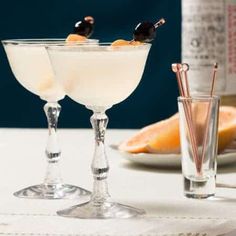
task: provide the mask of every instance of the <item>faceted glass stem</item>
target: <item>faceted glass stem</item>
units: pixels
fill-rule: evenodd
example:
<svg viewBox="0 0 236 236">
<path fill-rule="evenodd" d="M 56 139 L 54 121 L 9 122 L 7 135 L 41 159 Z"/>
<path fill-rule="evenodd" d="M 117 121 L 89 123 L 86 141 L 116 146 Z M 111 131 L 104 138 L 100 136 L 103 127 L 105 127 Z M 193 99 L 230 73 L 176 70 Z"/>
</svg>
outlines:
<svg viewBox="0 0 236 236">
<path fill-rule="evenodd" d="M 104 141 L 105 137 L 105 133 L 108 122 L 108 118 L 105 113 L 105 109 L 93 109 L 89 107 L 88 108 L 93 110 L 94 112 L 90 119 L 93 128 L 95 133 L 95 149 L 91 167 L 94 180 L 93 189 L 90 201 L 86 203 L 74 206 L 57 212 L 60 216 L 79 218 L 92 219 L 124 218 L 135 217 L 144 214 L 143 210 L 138 209 L 118 203 L 112 201 L 108 191 L 107 177 L 108 177 L 109 166 L 106 154 Z"/>
<path fill-rule="evenodd" d="M 61 106 L 56 102 L 49 102 L 45 104 L 44 109 L 48 122 L 48 127 L 49 133 L 48 140 L 46 148 L 46 155 L 48 164 L 45 178 L 43 184 L 35 185 L 25 188 L 13 194 L 18 197 L 29 198 L 50 199 L 73 198 L 78 198 L 83 202 L 87 201 L 90 195 L 90 192 L 82 188 L 72 185 L 63 183 L 60 173 L 59 162 L 61 156 L 61 152 L 58 141 L 57 136 L 57 128 L 58 118 L 61 110 Z"/>
<path fill-rule="evenodd" d="M 58 186 L 59 188 L 62 183 L 62 179 L 60 175 L 59 165 L 59 161 L 61 156 L 61 151 L 58 143 L 57 134 L 57 128 L 58 118 L 61 110 L 61 106 L 56 102 L 52 103 L 53 102 L 49 102 L 45 104 L 44 109 L 47 118 L 48 124 L 49 135 L 45 153 L 47 158 L 48 163 L 46 175 L 44 180 L 44 184 L 49 187 Z"/>
<path fill-rule="evenodd" d="M 110 196 L 108 192 L 107 177 L 108 176 L 109 166 L 105 150 L 104 141 L 105 137 L 105 133 L 108 122 L 108 118 L 105 113 L 106 112 L 94 112 L 94 113 L 90 119 L 93 128 L 95 133 L 95 149 L 91 167 L 94 179 L 93 194 L 92 192 L 91 200 L 93 204 L 98 206 L 103 204 L 105 202 L 110 198 Z"/>
</svg>

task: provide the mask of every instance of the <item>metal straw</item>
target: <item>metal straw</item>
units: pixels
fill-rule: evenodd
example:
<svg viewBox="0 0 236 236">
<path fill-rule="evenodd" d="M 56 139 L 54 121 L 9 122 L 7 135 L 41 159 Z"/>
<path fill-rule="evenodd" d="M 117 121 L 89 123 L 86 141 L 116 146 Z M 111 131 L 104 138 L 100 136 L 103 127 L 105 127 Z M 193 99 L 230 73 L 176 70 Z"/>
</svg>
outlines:
<svg viewBox="0 0 236 236">
<path fill-rule="evenodd" d="M 195 149 L 195 153 L 197 161 L 197 169 L 200 170 L 200 158 L 198 154 L 197 144 L 195 132 L 195 128 L 193 120 L 192 112 L 192 108 L 191 101 L 189 100 L 186 101 L 186 105 L 189 115 L 189 124 L 192 132 L 193 138 L 193 149 Z M 184 96 L 191 99 L 189 86 L 187 73 L 189 70 L 189 66 L 187 63 L 183 63 L 181 64 L 182 78 L 182 82 L 184 85 Z"/>
<path fill-rule="evenodd" d="M 182 66 L 182 70 L 183 76 L 182 76 L 184 81 L 185 89 L 185 96 L 190 98 L 189 84 L 188 83 L 187 72 L 189 69 L 189 65 L 185 63 L 183 63 Z"/>
<path fill-rule="evenodd" d="M 213 69 L 213 71 L 212 83 L 211 88 L 210 95 L 212 98 L 213 95 L 215 83 L 216 75 L 218 67 L 218 63 L 215 63 Z"/>
<path fill-rule="evenodd" d="M 202 169 L 202 166 L 205 155 L 205 151 L 207 142 L 207 133 L 209 128 L 210 116 L 210 109 L 212 105 L 212 101 L 210 101 L 207 112 L 206 125 L 205 133 L 204 136 L 204 140 L 202 152 L 201 159 L 200 169 Z M 210 97 L 213 97 L 213 95 L 215 83 L 216 76 L 218 67 L 218 63 L 215 63 L 213 67 L 212 83 L 211 84 Z"/>
<path fill-rule="evenodd" d="M 197 145 L 194 133 L 191 117 L 191 111 L 189 108 L 188 103 L 184 103 L 186 102 L 184 100 L 183 106 L 186 117 L 187 124 L 189 132 L 190 140 L 193 153 L 193 156 L 196 167 L 198 173 L 200 173 L 200 168 L 198 154 L 197 149 Z M 187 71 L 185 65 L 187 65 L 188 64 L 184 64 L 174 63 L 176 64 L 172 64 L 172 71 L 177 74 L 176 75 L 177 80 L 179 88 L 180 94 L 182 97 L 187 98 L 185 97 L 190 98 L 188 83 L 185 83 L 185 88 L 184 90 L 181 74 L 184 70 L 185 76 L 186 81 L 187 79 Z"/>
<path fill-rule="evenodd" d="M 189 132 L 190 140 L 192 148 L 194 161 L 196 166 L 197 171 L 200 175 L 202 172 L 202 167 L 205 154 L 205 152 L 207 141 L 207 133 L 209 128 L 210 116 L 210 109 L 212 104 L 211 101 L 208 107 L 206 122 L 206 127 L 204 137 L 201 159 L 199 155 L 198 154 L 197 145 L 193 124 L 192 115 L 191 104 L 188 103 L 188 101 L 183 101 L 183 106 L 186 117 L 187 124 Z M 189 68 L 188 64 L 184 63 L 183 64 L 175 63 L 176 64 L 172 64 L 172 71 L 177 74 L 176 75 L 177 80 L 180 93 L 181 96 L 185 98 L 191 98 L 189 88 L 188 80 L 187 76 L 187 72 Z M 211 83 L 210 97 L 213 97 L 215 82 L 218 66 L 217 62 L 216 64 L 215 62 L 213 69 L 212 84 Z M 182 72 L 182 77 L 181 75 Z"/>
</svg>

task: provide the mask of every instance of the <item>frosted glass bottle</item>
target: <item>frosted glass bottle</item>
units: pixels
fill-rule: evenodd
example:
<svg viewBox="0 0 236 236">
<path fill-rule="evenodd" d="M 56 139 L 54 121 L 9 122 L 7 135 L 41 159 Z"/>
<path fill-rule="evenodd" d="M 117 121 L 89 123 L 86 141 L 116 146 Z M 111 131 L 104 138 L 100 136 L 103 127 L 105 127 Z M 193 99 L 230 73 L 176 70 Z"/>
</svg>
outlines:
<svg viewBox="0 0 236 236">
<path fill-rule="evenodd" d="M 236 0 L 182 0 L 182 61 L 190 64 L 189 78 L 190 88 L 192 93 L 209 93 L 210 89 L 212 74 L 212 69 L 214 62 L 218 62 L 219 66 L 215 89 L 216 94 L 221 95 L 223 104 L 234 105 L 236 106 Z"/>
</svg>

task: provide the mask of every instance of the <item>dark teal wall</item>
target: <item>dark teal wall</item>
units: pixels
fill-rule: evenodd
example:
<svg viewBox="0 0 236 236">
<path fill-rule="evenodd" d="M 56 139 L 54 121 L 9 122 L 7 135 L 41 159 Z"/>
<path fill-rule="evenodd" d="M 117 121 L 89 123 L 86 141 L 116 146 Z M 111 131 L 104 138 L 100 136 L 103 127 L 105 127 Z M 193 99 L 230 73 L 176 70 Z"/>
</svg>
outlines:
<svg viewBox="0 0 236 236">
<path fill-rule="evenodd" d="M 174 113 L 177 109 L 176 101 L 177 93 L 177 88 L 176 81 L 173 74 L 170 69 L 171 62 L 180 61 L 180 35 L 181 13 L 180 0 L 150 0 L 146 1 L 130 0 L 107 1 L 71 0 L 20 0 L 22 1 L 13 0 L 1 2 L 0 15 L 0 39 L 13 38 L 18 38 L 63 37 L 67 36 L 75 22 L 84 16 L 89 15 L 95 16 L 96 26 L 93 38 L 97 38 L 103 41 L 112 41 L 119 38 L 128 39 L 132 37 L 132 32 L 136 24 L 141 21 L 146 20 L 154 21 L 163 16 L 167 21 L 166 25 L 159 29 L 157 33 L 157 37 L 153 44 L 147 63 L 143 78 L 139 86 L 133 94 L 125 101 L 113 107 L 108 113 L 110 120 L 109 127 L 116 128 L 138 128 L 166 117 Z M 45 117 L 42 109 L 44 102 L 40 100 L 37 96 L 33 95 L 18 84 L 11 72 L 4 52 L 1 46 L 0 53 L 0 105 L 1 109 L 0 118 L 0 127 L 44 127 L 46 124 Z M 63 108 L 60 119 L 60 127 L 90 127 L 89 119 L 90 113 L 82 106 L 67 98 L 60 102 Z"/>
</svg>

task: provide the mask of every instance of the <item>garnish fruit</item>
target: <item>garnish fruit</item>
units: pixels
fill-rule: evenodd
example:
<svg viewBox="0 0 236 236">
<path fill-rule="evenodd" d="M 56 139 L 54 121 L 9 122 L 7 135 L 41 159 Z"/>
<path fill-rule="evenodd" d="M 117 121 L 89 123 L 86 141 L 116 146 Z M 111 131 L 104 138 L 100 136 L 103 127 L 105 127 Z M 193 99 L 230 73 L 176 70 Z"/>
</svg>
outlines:
<svg viewBox="0 0 236 236">
<path fill-rule="evenodd" d="M 83 36 L 86 36 L 84 37 L 88 38 L 92 35 L 94 27 L 94 18 L 90 16 L 85 17 L 82 21 L 79 21 L 75 24 L 73 33 L 76 34 Z"/>
</svg>

